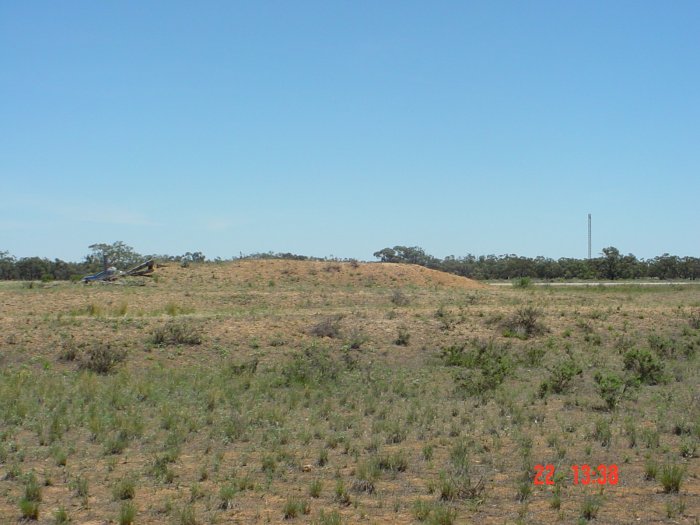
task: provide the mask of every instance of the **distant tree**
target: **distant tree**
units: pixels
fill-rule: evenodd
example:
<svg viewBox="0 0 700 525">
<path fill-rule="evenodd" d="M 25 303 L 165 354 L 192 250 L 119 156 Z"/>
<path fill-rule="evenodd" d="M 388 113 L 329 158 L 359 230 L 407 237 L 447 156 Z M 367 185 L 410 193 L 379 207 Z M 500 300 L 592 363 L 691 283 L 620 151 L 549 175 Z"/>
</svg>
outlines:
<svg viewBox="0 0 700 525">
<path fill-rule="evenodd" d="M 106 258 L 108 265 L 120 268 L 128 268 L 136 265 L 143 261 L 144 257 L 134 251 L 134 249 L 121 241 L 118 241 L 112 244 L 99 243 L 88 246 L 93 252 L 86 257 L 92 269 L 97 269 L 102 267 L 104 259 Z"/>
<path fill-rule="evenodd" d="M 681 261 L 681 277 L 688 279 L 695 280 L 700 276 L 700 258 L 694 257 L 684 257 Z"/>
<path fill-rule="evenodd" d="M 385 248 L 374 253 L 373 256 L 380 259 L 380 262 L 386 262 L 395 263 L 400 261 L 395 250 L 391 248 Z"/>
<path fill-rule="evenodd" d="M 679 257 L 670 255 L 667 253 L 664 254 L 655 258 L 651 262 L 650 273 L 655 277 L 662 279 L 674 279 L 679 277 L 681 272 L 681 261 Z"/>
<path fill-rule="evenodd" d="M 37 257 L 28 257 L 17 260 L 15 265 L 18 274 L 18 278 L 24 280 L 39 280 L 47 276 L 51 276 L 51 263 L 48 259 L 44 259 Z"/>
<path fill-rule="evenodd" d="M 17 279 L 19 278 L 16 266 L 16 258 L 12 256 L 6 251 L 0 251 L 0 279 L 4 280 Z"/>
<path fill-rule="evenodd" d="M 186 263 L 201 263 L 207 261 L 205 256 L 202 252 L 196 251 L 198 252 L 187 252 L 181 256 L 181 262 Z"/>
<path fill-rule="evenodd" d="M 600 262 L 600 268 L 602 273 L 602 277 L 612 280 L 620 278 L 621 264 L 622 258 L 618 249 L 612 246 L 602 249 L 603 256 Z"/>
</svg>

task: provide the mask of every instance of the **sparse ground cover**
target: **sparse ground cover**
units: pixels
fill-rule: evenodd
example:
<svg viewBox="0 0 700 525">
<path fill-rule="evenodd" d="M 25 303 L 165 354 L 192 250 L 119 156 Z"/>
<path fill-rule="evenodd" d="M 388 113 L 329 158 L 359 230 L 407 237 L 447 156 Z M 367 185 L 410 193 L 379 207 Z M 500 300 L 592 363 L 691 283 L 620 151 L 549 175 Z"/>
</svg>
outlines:
<svg viewBox="0 0 700 525">
<path fill-rule="evenodd" d="M 0 522 L 79 523 L 513 523 L 700 523 L 700 286 L 585 288 L 526 287 L 490 288 L 457 277 L 407 265 L 280 261 L 243 261 L 235 263 L 167 267 L 144 286 L 0 283 Z M 584 466 L 606 465 L 605 482 L 584 483 Z"/>
</svg>

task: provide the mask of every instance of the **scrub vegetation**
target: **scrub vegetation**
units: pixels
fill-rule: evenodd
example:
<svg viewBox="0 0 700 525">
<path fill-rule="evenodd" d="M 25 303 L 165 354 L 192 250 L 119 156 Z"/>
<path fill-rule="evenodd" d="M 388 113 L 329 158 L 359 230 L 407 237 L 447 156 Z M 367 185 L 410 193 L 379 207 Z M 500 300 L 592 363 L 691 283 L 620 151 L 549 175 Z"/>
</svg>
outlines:
<svg viewBox="0 0 700 525">
<path fill-rule="evenodd" d="M 408 264 L 244 259 L 238 262 L 171 264 L 144 286 L 86 285 L 58 282 L 29 288 L 18 282 L 0 282 L 0 515 L 9 522 L 70 523 L 486 523 L 697 523 L 700 519 L 700 286 L 562 288 L 535 286 L 492 288 L 464 278 Z M 604 482 L 583 483 L 585 467 L 607 466 Z M 538 484 L 537 466 L 552 465 L 551 484 Z"/>
</svg>

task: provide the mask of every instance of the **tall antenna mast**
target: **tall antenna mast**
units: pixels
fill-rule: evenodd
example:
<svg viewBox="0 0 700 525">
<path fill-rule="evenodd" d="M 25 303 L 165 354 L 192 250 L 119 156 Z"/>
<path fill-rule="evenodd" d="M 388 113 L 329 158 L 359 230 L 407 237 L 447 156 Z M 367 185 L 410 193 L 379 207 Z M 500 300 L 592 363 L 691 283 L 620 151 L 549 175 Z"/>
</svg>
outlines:
<svg viewBox="0 0 700 525">
<path fill-rule="evenodd" d="M 591 215 L 589 212 L 588 217 L 588 259 L 590 260 L 592 256 L 591 251 Z"/>
</svg>

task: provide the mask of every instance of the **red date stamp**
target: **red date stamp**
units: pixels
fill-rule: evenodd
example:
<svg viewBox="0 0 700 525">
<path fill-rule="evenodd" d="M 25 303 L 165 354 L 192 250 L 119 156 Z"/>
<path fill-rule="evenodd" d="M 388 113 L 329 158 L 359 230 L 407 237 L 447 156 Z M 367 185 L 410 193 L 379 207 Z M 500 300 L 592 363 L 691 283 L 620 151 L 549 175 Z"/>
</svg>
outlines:
<svg viewBox="0 0 700 525">
<path fill-rule="evenodd" d="M 619 480 L 619 470 L 616 464 L 605 465 L 601 464 L 596 467 L 592 467 L 587 464 L 572 465 L 571 469 L 573 476 L 573 484 L 576 485 L 580 484 L 584 485 L 595 484 L 603 485 L 607 484 L 612 485 L 616 485 Z M 539 464 L 534 466 L 535 474 L 533 481 L 534 485 L 555 485 L 555 466 L 551 464 L 543 465 Z"/>
</svg>

